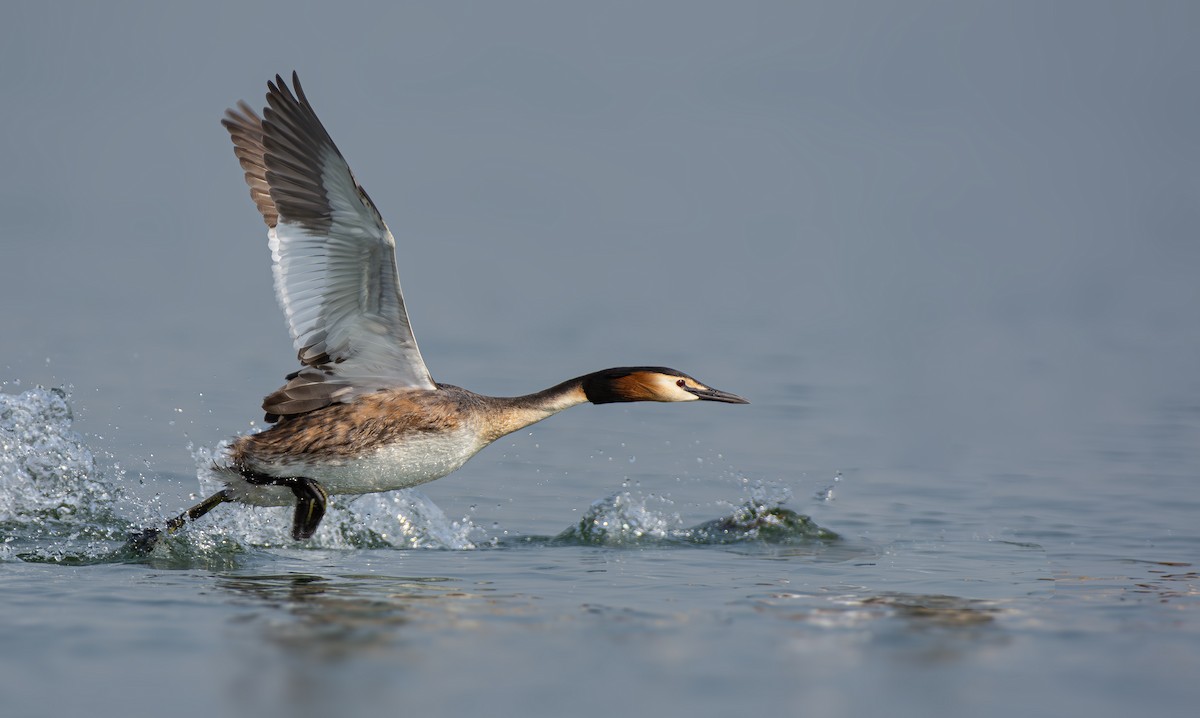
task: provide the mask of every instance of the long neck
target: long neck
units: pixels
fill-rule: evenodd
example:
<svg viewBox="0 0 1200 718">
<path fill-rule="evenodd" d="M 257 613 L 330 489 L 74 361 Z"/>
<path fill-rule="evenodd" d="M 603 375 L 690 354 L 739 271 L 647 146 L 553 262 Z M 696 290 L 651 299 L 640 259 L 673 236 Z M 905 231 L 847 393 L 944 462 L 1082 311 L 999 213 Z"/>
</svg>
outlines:
<svg viewBox="0 0 1200 718">
<path fill-rule="evenodd" d="M 489 442 L 549 417 L 563 410 L 589 401 L 583 389 L 583 382 L 589 375 L 568 380 L 547 389 L 528 395 L 513 397 L 488 397 L 487 404 L 489 417 L 487 436 Z"/>
</svg>

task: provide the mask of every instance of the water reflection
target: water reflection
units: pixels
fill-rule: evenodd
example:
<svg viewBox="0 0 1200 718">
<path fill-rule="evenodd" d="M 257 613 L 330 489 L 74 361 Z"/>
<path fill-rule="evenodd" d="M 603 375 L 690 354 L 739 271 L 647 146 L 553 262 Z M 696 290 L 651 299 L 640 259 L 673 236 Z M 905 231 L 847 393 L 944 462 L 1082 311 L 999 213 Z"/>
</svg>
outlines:
<svg viewBox="0 0 1200 718">
<path fill-rule="evenodd" d="M 978 650 L 981 645 L 1006 644 L 1012 636 L 997 619 L 1006 611 L 998 602 L 940 594 L 921 594 L 898 592 L 860 593 L 856 592 L 837 596 L 822 591 L 820 595 L 779 593 L 751 598 L 751 604 L 761 613 L 827 630 L 864 633 L 874 645 L 886 650 L 896 650 L 906 660 L 940 662 L 957 659 Z"/>
<path fill-rule="evenodd" d="M 432 621 L 454 623 L 457 613 L 448 607 L 455 602 L 484 603 L 486 590 L 473 593 L 463 592 L 454 579 L 443 577 L 326 576 L 308 574 L 246 575 L 222 577 L 216 582 L 220 588 L 238 594 L 239 602 L 254 609 L 237 620 L 241 623 L 254 626 L 266 641 L 277 645 L 290 654 L 304 654 L 323 661 L 332 661 L 394 644 L 401 639 L 403 627 L 418 619 L 425 627 Z"/>
<path fill-rule="evenodd" d="M 887 593 L 860 599 L 859 606 L 881 606 L 889 608 L 894 616 L 905 620 L 915 629 L 969 627 L 991 623 L 1000 611 L 999 607 L 992 602 L 945 595 L 918 595 L 899 593 Z"/>
<path fill-rule="evenodd" d="M 232 597 L 231 635 L 244 646 L 223 687 L 240 712 L 250 715 L 327 716 L 345 713 L 347 705 L 394 708 L 401 685 L 411 685 L 413 675 L 440 674 L 436 666 L 446 655 L 472 651 L 504 622 L 524 620 L 534 612 L 530 597 L 501 593 L 484 580 L 467 580 L 445 576 L 402 576 L 367 573 L 298 573 L 241 574 L 216 577 L 215 586 Z"/>
</svg>

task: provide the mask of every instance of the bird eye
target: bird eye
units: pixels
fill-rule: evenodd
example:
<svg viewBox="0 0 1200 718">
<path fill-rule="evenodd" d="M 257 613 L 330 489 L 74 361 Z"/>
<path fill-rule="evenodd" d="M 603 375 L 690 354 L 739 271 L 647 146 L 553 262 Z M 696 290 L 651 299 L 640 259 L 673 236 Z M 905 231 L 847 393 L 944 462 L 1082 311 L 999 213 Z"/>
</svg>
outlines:
<svg viewBox="0 0 1200 718">
<path fill-rule="evenodd" d="M 682 379 L 680 379 L 676 382 L 677 386 L 678 386 L 682 388 L 686 388 L 686 381 Z"/>
</svg>

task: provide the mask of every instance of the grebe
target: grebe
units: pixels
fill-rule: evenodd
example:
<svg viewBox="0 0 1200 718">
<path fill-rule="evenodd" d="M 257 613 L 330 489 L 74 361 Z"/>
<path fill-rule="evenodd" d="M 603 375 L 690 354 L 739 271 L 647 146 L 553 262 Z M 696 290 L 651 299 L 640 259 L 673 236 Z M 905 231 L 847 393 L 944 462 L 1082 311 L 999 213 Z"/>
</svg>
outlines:
<svg viewBox="0 0 1200 718">
<path fill-rule="evenodd" d="M 267 105 L 261 118 L 243 101 L 221 121 L 229 132 L 253 200 L 268 227 L 276 294 L 287 321 L 301 367 L 286 377 L 286 384 L 266 397 L 262 405 L 271 428 L 237 438 L 229 448 L 229 464 L 218 468 L 227 487 L 166 523 L 171 534 L 227 501 L 269 506 L 295 505 L 291 535 L 298 541 L 311 537 L 324 516 L 328 495 L 381 492 L 415 486 L 449 474 L 494 440 L 580 403 L 711 401 L 744 404 L 744 398 L 706 386 L 687 374 L 664 367 L 641 366 L 606 369 L 571 379 L 539 392 L 519 397 L 489 397 L 433 380 L 419 352 L 405 308 L 396 266 L 395 240 L 310 105 L 294 71 L 291 90 L 280 75 L 268 84 Z M 150 546 L 161 534 L 152 528 L 133 538 L 135 545 Z"/>
</svg>

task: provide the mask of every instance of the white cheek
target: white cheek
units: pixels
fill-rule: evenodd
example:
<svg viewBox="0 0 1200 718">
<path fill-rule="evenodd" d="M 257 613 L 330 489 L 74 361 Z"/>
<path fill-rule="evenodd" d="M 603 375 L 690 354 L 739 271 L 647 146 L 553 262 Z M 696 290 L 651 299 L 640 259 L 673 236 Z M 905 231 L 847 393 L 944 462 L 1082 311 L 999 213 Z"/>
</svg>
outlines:
<svg viewBox="0 0 1200 718">
<path fill-rule="evenodd" d="M 676 380 L 665 377 L 660 377 L 658 390 L 663 398 L 659 401 L 670 401 L 674 402 L 699 400 L 698 396 L 677 385 Z"/>
</svg>

